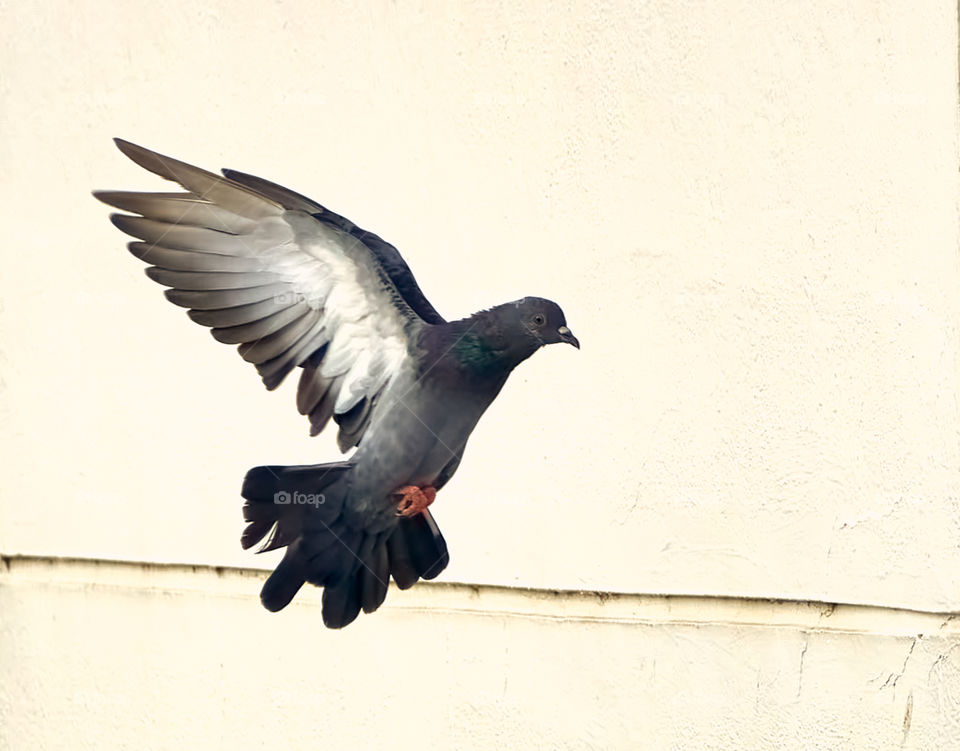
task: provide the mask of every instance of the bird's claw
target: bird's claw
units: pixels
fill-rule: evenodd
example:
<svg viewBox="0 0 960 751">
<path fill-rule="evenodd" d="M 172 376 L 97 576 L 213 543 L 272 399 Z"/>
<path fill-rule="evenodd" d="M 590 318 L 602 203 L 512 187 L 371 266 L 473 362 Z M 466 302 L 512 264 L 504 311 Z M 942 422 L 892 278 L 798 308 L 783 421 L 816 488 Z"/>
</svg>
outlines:
<svg viewBox="0 0 960 751">
<path fill-rule="evenodd" d="M 397 516 L 406 517 L 411 517 L 421 513 L 435 500 L 437 492 L 431 485 L 423 488 L 415 486 L 406 486 L 395 491 L 393 495 L 400 498 L 397 509 Z"/>
</svg>

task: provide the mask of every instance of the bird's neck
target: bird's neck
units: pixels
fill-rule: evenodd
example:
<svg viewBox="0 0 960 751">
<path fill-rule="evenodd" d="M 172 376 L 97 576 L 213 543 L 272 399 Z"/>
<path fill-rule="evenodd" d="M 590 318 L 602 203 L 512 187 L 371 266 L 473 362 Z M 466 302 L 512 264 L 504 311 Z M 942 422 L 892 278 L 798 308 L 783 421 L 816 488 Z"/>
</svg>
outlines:
<svg viewBox="0 0 960 751">
<path fill-rule="evenodd" d="M 449 332 L 451 352 L 458 364 L 467 371 L 482 375 L 506 375 L 538 349 L 540 345 L 522 329 L 516 330 L 494 308 L 451 323 Z"/>
</svg>

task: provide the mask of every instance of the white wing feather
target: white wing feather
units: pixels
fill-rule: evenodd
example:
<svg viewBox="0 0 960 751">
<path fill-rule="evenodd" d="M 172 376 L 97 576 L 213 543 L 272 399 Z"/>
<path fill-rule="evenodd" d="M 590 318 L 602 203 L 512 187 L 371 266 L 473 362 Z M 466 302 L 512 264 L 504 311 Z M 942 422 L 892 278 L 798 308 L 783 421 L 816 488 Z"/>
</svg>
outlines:
<svg viewBox="0 0 960 751">
<path fill-rule="evenodd" d="M 113 215 L 114 224 L 143 242 L 131 243 L 131 253 L 154 265 L 147 272 L 153 279 L 171 288 L 166 295 L 176 304 L 191 308 L 191 318 L 212 328 L 217 340 L 239 344 L 243 358 L 256 364 L 268 388 L 275 388 L 294 367 L 302 365 L 325 345 L 320 362 L 310 376 L 330 382 L 331 394 L 314 387 L 313 392 L 333 401 L 332 414 L 345 414 L 366 398 L 372 401 L 407 358 L 410 332 L 422 323 L 401 299 L 369 250 L 354 238 L 300 210 L 289 210 L 251 189 L 220 176 L 119 140 L 121 150 L 145 168 L 183 185 L 187 193 L 149 193 L 103 192 L 95 194 L 104 202 L 136 215 Z"/>
</svg>

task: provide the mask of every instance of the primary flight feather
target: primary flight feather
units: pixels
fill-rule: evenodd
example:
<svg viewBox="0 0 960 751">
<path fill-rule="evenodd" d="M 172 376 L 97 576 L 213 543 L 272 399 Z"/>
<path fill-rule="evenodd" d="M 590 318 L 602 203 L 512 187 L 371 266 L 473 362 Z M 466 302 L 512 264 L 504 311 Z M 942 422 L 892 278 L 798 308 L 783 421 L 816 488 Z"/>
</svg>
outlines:
<svg viewBox="0 0 960 751">
<path fill-rule="evenodd" d="M 243 359 L 255 365 L 267 389 L 276 388 L 293 369 L 301 369 L 296 401 L 298 410 L 309 418 L 311 436 L 334 420 L 341 451 L 358 448 L 347 461 L 305 466 L 262 466 L 249 470 L 243 484 L 245 530 L 240 541 L 246 549 L 267 538 L 260 551 L 286 547 L 285 556 L 262 588 L 261 601 L 272 612 L 287 606 L 305 581 L 324 588 L 322 614 L 325 625 L 338 629 L 382 605 L 391 575 L 401 590 L 438 575 L 449 562 L 446 544 L 427 507 L 458 468 L 469 435 L 514 368 L 545 344 L 565 342 L 579 348 L 559 306 L 548 300 L 530 296 L 449 323 L 429 303 L 396 248 L 304 196 L 263 179 L 229 169 L 218 175 L 116 138 L 119 149 L 140 166 L 182 186 L 184 193 L 95 191 L 96 198 L 126 213 L 110 217 L 118 228 L 138 239 L 128 245 L 132 254 L 149 264 L 148 277 L 167 287 L 166 296 L 223 343 L 236 344 Z"/>
</svg>

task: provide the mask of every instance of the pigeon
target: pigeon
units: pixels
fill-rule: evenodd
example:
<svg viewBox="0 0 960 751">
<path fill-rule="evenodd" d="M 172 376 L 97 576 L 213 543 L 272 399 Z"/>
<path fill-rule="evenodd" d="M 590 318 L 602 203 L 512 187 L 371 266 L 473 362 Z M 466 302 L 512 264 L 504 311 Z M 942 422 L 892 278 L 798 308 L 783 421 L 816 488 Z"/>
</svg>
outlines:
<svg viewBox="0 0 960 751">
<path fill-rule="evenodd" d="M 222 343 L 239 345 L 240 357 L 254 365 L 267 389 L 275 389 L 293 371 L 300 368 L 296 402 L 315 436 L 333 420 L 341 452 L 354 452 L 345 460 L 314 465 L 254 467 L 242 483 L 244 529 L 240 543 L 245 550 L 264 540 L 258 552 L 285 548 L 284 556 L 262 587 L 261 602 L 270 612 L 284 609 L 306 582 L 322 588 L 322 619 L 327 628 L 342 628 L 355 620 L 361 610 L 371 614 L 384 602 L 391 577 L 400 590 L 436 577 L 449 563 L 448 547 L 428 507 L 457 470 L 470 434 L 515 367 L 547 343 L 579 345 L 557 303 L 534 296 L 488 308 L 461 320 L 446 321 L 427 300 L 397 248 L 305 196 L 258 177 L 226 168 L 218 175 L 116 138 L 118 149 L 142 168 L 181 185 L 181 192 L 94 191 L 94 197 L 124 213 L 110 215 L 114 226 L 137 239 L 127 246 L 133 255 L 149 264 L 146 275 L 167 288 L 164 295 Z"/>
</svg>

